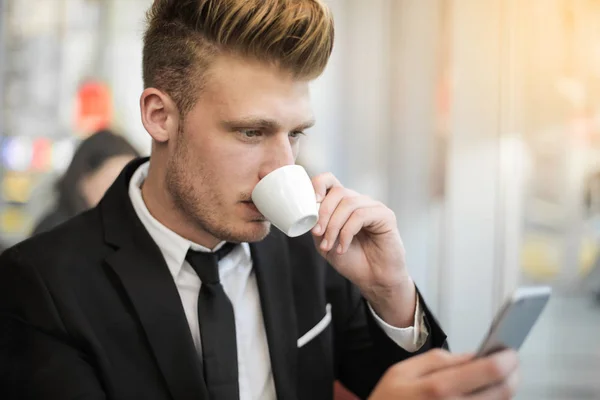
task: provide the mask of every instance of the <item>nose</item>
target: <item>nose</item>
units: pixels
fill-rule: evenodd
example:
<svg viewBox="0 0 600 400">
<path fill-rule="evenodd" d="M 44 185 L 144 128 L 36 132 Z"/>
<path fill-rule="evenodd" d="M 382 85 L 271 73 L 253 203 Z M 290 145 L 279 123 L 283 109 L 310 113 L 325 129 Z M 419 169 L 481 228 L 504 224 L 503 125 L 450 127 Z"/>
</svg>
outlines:
<svg viewBox="0 0 600 400">
<path fill-rule="evenodd" d="M 265 150 L 265 160 L 259 172 L 259 180 L 274 170 L 284 166 L 295 164 L 295 158 L 296 156 L 293 144 L 290 142 L 288 134 L 277 135 L 270 140 L 270 143 Z"/>
</svg>

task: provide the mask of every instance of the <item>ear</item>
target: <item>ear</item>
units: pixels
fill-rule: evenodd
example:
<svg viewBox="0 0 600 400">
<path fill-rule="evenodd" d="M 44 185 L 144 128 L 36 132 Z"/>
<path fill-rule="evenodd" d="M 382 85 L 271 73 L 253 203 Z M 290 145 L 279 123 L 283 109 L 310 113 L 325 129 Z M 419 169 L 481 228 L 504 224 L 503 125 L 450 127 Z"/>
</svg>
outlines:
<svg viewBox="0 0 600 400">
<path fill-rule="evenodd" d="M 148 88 L 143 91 L 140 100 L 140 106 L 142 122 L 146 130 L 156 142 L 162 143 L 166 142 L 177 133 L 179 121 L 179 111 L 173 100 L 165 93 L 155 88 Z"/>
</svg>

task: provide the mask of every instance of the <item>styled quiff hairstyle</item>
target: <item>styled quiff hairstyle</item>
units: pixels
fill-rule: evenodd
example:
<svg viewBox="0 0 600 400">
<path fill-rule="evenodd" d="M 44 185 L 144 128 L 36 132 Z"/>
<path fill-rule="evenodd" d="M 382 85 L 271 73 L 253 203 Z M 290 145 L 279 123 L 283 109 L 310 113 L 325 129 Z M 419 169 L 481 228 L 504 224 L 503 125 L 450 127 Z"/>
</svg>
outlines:
<svg viewBox="0 0 600 400">
<path fill-rule="evenodd" d="M 334 36 L 333 18 L 330 11 L 322 0 L 155 0 L 147 15 L 147 27 L 144 37 L 143 60 L 143 79 L 145 88 L 154 87 L 168 94 L 176 104 L 183 117 L 193 107 L 206 80 L 206 72 L 215 56 L 219 54 L 232 54 L 278 66 L 299 79 L 314 79 L 323 72 L 332 51 Z"/>
</svg>

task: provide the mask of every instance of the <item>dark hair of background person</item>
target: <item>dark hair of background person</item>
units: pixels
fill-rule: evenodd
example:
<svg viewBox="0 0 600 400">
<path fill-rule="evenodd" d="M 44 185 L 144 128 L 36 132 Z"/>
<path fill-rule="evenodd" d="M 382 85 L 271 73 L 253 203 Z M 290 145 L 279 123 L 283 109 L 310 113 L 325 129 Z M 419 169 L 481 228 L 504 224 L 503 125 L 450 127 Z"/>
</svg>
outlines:
<svg viewBox="0 0 600 400">
<path fill-rule="evenodd" d="M 109 130 L 101 130 L 82 141 L 77 148 L 69 165 L 64 174 L 57 181 L 55 187 L 57 194 L 57 203 L 53 210 L 41 220 L 32 233 L 36 234 L 48 230 L 70 218 L 86 210 L 90 207 L 83 196 L 80 185 L 84 178 L 94 173 L 108 160 L 114 157 L 125 156 L 140 157 L 138 151 L 123 137 Z"/>
</svg>

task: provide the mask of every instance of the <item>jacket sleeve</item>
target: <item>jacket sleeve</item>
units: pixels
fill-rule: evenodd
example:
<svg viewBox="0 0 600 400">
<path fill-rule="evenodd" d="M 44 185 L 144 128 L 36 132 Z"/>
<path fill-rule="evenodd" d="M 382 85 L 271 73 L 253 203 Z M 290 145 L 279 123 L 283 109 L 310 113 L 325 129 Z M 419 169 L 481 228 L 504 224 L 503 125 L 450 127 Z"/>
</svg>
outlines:
<svg viewBox="0 0 600 400">
<path fill-rule="evenodd" d="M 350 390 L 361 398 L 366 398 L 389 367 L 396 363 L 425 352 L 433 348 L 447 348 L 446 336 L 430 311 L 421 295 L 417 290 L 424 313 L 424 318 L 429 334 L 426 342 L 419 350 L 413 353 L 409 353 L 392 341 L 379 326 L 368 309 L 366 302 L 356 287 L 330 267 L 328 268 L 327 287 L 328 298 L 332 305 L 333 313 L 336 378 Z"/>
<path fill-rule="evenodd" d="M 52 294 L 35 268 L 24 261 L 18 247 L 7 250 L 0 258 L 0 399 L 61 399 L 96 400 L 105 399 L 105 394 L 92 366 L 67 332 Z"/>
</svg>

